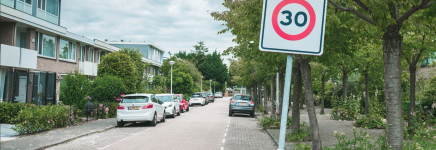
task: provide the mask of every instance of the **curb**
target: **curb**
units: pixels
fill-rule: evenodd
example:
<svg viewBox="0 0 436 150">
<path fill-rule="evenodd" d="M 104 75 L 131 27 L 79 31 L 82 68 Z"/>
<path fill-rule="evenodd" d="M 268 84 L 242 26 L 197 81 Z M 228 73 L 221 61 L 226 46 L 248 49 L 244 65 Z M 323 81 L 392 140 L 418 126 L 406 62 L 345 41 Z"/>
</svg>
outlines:
<svg viewBox="0 0 436 150">
<path fill-rule="evenodd" d="M 276 145 L 277 147 L 278 145 L 277 141 L 272 137 L 272 136 L 268 129 L 266 129 L 267 132 L 270 137 L 274 142 Z"/>
<path fill-rule="evenodd" d="M 76 140 L 75 139 L 90 135 L 96 133 L 104 131 L 115 128 L 115 126 L 111 126 L 113 127 L 107 127 L 97 131 L 93 132 L 80 135 L 66 140 L 60 141 L 62 142 L 57 142 L 53 144 L 48 145 L 34 149 L 37 150 L 43 150 L 48 148 L 51 147 L 61 144 L 68 142 L 72 140 Z"/>
</svg>

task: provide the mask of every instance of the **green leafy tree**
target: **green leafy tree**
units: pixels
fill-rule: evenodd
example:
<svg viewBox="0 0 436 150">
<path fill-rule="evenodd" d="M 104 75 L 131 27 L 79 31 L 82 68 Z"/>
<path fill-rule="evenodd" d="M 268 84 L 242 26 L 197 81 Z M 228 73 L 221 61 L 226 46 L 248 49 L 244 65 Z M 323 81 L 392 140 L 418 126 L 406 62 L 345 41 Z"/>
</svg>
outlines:
<svg viewBox="0 0 436 150">
<path fill-rule="evenodd" d="M 87 101 L 86 97 L 88 96 L 91 85 L 91 83 L 86 77 L 86 76 L 81 73 L 77 71 L 73 72 L 75 73 L 68 73 L 68 75 L 67 76 L 63 76 L 63 81 L 60 87 L 60 93 L 59 98 L 64 104 L 68 105 L 72 105 L 79 109 L 83 110 L 85 108 Z"/>
<path fill-rule="evenodd" d="M 123 80 L 117 77 L 106 75 L 108 76 L 98 77 L 92 84 L 91 96 L 93 100 L 93 101 L 104 102 L 112 102 L 116 100 L 117 98 L 121 98 L 121 94 L 125 94 L 127 90 L 126 86 L 124 85 Z"/>
<path fill-rule="evenodd" d="M 145 89 L 147 82 L 144 82 L 144 73 L 145 69 L 149 67 L 151 65 L 142 61 L 143 55 L 143 54 L 139 52 L 139 48 L 135 50 L 136 49 L 129 48 L 125 48 L 120 50 L 119 51 L 119 52 L 127 55 L 130 56 L 131 60 L 134 64 L 136 68 L 136 73 L 135 71 L 137 78 L 136 85 L 136 89 L 135 93 L 141 93 L 145 92 Z"/>
<path fill-rule="evenodd" d="M 173 66 L 173 72 L 172 70 L 173 76 L 173 81 L 172 85 L 173 89 L 173 93 L 176 93 L 190 95 L 194 92 L 193 89 L 194 83 L 192 77 L 191 77 L 187 68 L 187 65 L 180 60 L 176 60 L 178 59 L 174 56 L 170 58 L 162 65 L 162 71 L 165 75 L 166 82 L 166 86 L 167 86 L 169 90 L 171 86 L 171 66 L 168 61 L 175 61 L 175 63 Z"/>
<path fill-rule="evenodd" d="M 127 89 L 127 93 L 136 93 L 137 89 L 136 88 L 138 80 L 138 76 L 135 64 L 129 55 L 119 52 L 115 52 L 107 55 L 103 57 L 101 61 L 98 65 L 98 75 L 99 77 L 110 76 L 114 76 L 122 79 Z"/>
</svg>

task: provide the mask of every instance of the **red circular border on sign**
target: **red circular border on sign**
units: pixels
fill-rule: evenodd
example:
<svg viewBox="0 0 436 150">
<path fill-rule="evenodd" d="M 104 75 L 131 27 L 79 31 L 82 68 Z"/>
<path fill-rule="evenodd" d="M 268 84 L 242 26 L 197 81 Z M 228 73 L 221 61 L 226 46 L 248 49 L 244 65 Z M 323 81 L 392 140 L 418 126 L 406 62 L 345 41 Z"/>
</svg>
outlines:
<svg viewBox="0 0 436 150">
<path fill-rule="evenodd" d="M 297 41 L 302 39 L 308 36 L 313 30 L 315 25 L 316 19 L 316 17 L 315 12 L 313 8 L 307 1 L 303 0 L 283 0 L 283 1 L 279 3 L 276 7 L 273 12 L 272 19 L 272 24 L 274 29 L 279 36 L 287 40 L 292 41 Z M 278 23 L 278 15 L 283 7 L 292 3 L 296 3 L 301 5 L 307 9 L 309 13 L 310 19 L 309 24 L 306 30 L 301 33 L 296 35 L 292 35 L 288 34 L 281 30 L 281 29 Z"/>
</svg>

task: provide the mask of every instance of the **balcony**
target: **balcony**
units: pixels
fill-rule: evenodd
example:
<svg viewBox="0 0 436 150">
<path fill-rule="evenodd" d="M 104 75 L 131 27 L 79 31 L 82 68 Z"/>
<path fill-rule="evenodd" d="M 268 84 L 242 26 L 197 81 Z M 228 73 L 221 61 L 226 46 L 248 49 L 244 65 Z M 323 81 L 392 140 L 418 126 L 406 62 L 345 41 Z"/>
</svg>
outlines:
<svg viewBox="0 0 436 150">
<path fill-rule="evenodd" d="M 18 47 L 1 44 L 0 47 L 0 65 L 3 66 L 14 67 L 18 68 L 31 69 L 36 69 L 37 65 L 37 51 Z"/>
<path fill-rule="evenodd" d="M 98 65 L 99 64 L 90 62 L 84 61 L 86 62 L 79 62 L 79 69 L 84 75 L 93 76 L 97 76 Z"/>
</svg>

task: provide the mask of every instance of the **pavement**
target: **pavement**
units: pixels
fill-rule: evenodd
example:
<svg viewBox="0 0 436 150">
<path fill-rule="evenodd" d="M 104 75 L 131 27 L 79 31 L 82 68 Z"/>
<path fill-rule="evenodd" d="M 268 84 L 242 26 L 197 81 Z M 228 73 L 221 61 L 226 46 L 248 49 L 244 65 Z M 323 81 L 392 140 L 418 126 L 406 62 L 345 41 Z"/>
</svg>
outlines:
<svg viewBox="0 0 436 150">
<path fill-rule="evenodd" d="M 64 150 L 87 149 L 102 149 L 107 150 L 130 149 L 156 149 L 179 150 L 242 150 L 246 149 L 253 150 L 271 150 L 278 149 L 266 131 L 262 130 L 255 119 L 245 115 L 240 115 L 236 114 L 232 117 L 228 117 L 228 106 L 230 97 L 217 98 L 216 101 L 205 106 L 196 105 L 191 107 L 189 112 L 183 113 L 175 118 L 167 118 L 165 122 L 158 122 L 157 126 L 153 127 L 146 123 L 142 123 L 128 124 L 123 127 L 118 127 L 102 132 L 96 133 L 71 140 L 65 143 L 47 148 L 49 150 Z"/>
<path fill-rule="evenodd" d="M 5 124 L 0 124 L 0 133 L 1 137 L 0 138 L 1 142 L 11 140 L 16 139 L 19 134 L 10 128 L 14 126 L 15 125 Z"/>
<path fill-rule="evenodd" d="M 50 146 L 63 143 L 70 140 L 88 135 L 94 133 L 99 132 L 115 127 L 116 123 L 116 119 L 114 117 L 109 119 L 99 120 L 91 122 L 76 126 L 64 128 L 60 128 L 53 130 L 32 134 L 28 135 L 24 135 L 15 139 L 1 142 L 0 147 L 1 150 L 12 150 L 21 149 L 19 150 L 28 149 L 43 149 Z"/>
</svg>

